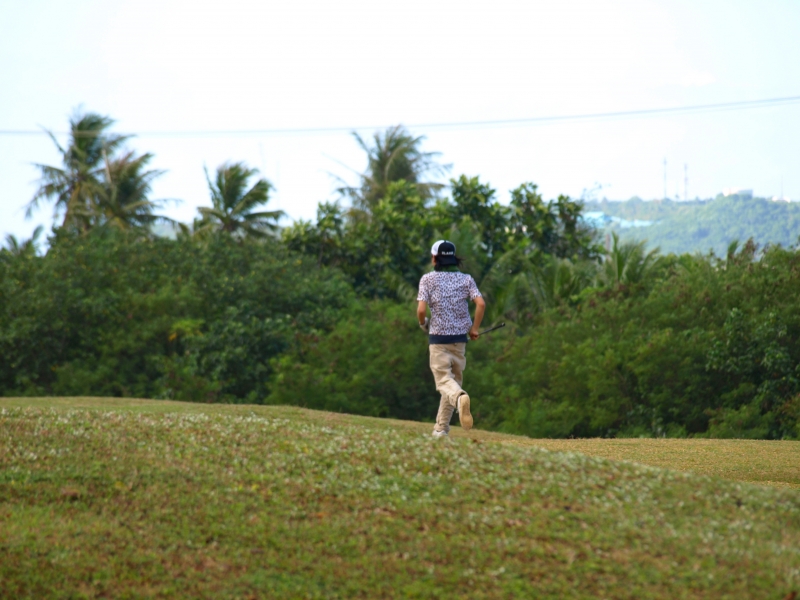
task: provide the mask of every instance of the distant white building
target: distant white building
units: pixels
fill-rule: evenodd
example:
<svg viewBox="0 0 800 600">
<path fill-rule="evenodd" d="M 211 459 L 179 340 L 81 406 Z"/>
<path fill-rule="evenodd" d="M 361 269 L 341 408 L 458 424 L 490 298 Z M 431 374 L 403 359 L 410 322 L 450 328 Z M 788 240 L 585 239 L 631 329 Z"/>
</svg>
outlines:
<svg viewBox="0 0 800 600">
<path fill-rule="evenodd" d="M 727 188 L 723 188 L 723 195 L 727 197 L 736 195 L 744 199 L 753 199 L 753 190 L 751 189 Z"/>
<path fill-rule="evenodd" d="M 792 202 L 792 201 L 789 197 L 783 196 L 773 196 L 770 200 L 777 202 Z"/>
</svg>

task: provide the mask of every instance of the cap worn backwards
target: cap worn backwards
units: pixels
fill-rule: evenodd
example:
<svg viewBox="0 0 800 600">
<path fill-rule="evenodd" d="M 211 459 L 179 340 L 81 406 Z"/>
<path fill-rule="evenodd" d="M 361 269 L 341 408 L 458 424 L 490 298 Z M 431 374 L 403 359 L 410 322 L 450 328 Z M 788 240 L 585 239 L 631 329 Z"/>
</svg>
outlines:
<svg viewBox="0 0 800 600">
<path fill-rule="evenodd" d="M 437 263 L 443 266 L 457 265 L 458 261 L 456 257 L 456 247 L 452 242 L 445 240 L 439 240 L 432 245 L 431 254 L 437 258 Z"/>
</svg>

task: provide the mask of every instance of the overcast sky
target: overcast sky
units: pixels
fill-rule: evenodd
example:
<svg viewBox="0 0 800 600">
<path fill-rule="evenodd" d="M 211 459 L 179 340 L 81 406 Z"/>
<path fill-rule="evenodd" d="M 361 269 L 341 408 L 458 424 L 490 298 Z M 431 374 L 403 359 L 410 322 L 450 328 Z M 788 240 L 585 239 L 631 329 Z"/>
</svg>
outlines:
<svg viewBox="0 0 800 600">
<path fill-rule="evenodd" d="M 154 167 L 168 171 L 154 184 L 154 197 L 183 200 L 165 212 L 187 222 L 209 201 L 202 167 L 240 159 L 258 168 L 277 188 L 269 207 L 284 209 L 291 218 L 314 218 L 317 202 L 334 198 L 335 175 L 352 180 L 366 163 L 349 133 L 209 136 L 162 135 L 158 132 L 376 126 L 477 121 L 658 108 L 800 95 L 800 3 L 795 0 L 586 1 L 424 1 L 385 2 L 357 0 L 183 2 L 167 0 L 0 0 L 0 130 L 66 129 L 68 117 L 77 106 L 115 118 L 117 131 L 139 133 L 130 146 L 155 153 Z M 499 199 L 507 202 L 508 190 L 526 181 L 537 182 L 547 199 L 563 193 L 575 196 L 601 183 L 601 196 L 617 199 L 663 196 L 663 159 L 667 159 L 667 195 L 684 195 L 684 164 L 688 165 L 688 197 L 712 197 L 725 187 L 753 188 L 757 195 L 800 197 L 800 103 L 792 105 L 701 114 L 500 127 L 412 128 L 413 134 L 426 135 L 425 149 L 442 152 L 442 162 L 453 164 L 451 175 L 478 175 L 498 189 Z M 52 224 L 52 208 L 46 207 L 26 221 L 23 210 L 36 188 L 36 162 L 58 164 L 58 155 L 48 137 L 0 135 L 0 232 L 27 237 L 38 223 Z"/>
</svg>

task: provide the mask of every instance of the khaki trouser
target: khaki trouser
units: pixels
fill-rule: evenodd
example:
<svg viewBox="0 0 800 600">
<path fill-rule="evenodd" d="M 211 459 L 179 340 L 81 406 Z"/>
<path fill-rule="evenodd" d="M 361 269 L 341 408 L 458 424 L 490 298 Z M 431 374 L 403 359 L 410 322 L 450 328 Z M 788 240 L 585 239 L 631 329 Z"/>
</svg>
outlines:
<svg viewBox="0 0 800 600">
<path fill-rule="evenodd" d="M 463 379 L 463 372 L 466 365 L 466 359 L 465 354 L 466 342 L 447 344 L 429 344 L 430 360 L 430 367 L 434 377 L 437 391 L 441 394 L 440 404 L 436 419 L 434 430 L 449 432 L 451 418 L 457 406 L 457 399 L 464 391 L 461 386 Z"/>
</svg>

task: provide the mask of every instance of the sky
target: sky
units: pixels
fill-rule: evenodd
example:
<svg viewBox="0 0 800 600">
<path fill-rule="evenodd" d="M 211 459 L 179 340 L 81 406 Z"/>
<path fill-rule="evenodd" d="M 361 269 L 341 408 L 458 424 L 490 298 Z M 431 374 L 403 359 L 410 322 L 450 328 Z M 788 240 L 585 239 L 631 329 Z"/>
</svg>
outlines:
<svg viewBox="0 0 800 600">
<path fill-rule="evenodd" d="M 713 197 L 724 188 L 750 188 L 759 196 L 781 195 L 800 200 L 800 103 L 732 111 L 503 126 L 423 127 L 430 124 L 574 115 L 800 96 L 800 3 L 795 0 L 680 0 L 438 1 L 295 0 L 281 2 L 238 0 L 219 2 L 163 0 L 0 0 L 0 130 L 66 130 L 74 110 L 92 111 L 115 118 L 114 131 L 137 134 L 128 144 L 133 150 L 155 154 L 151 167 L 167 171 L 153 185 L 153 198 L 176 200 L 161 212 L 187 223 L 210 201 L 204 173 L 227 161 L 243 161 L 259 170 L 276 187 L 267 208 L 284 210 L 290 220 L 314 218 L 318 202 L 336 199 L 337 177 L 354 184 L 367 161 L 349 131 L 356 128 L 365 136 L 399 122 L 425 138 L 423 149 L 441 152 L 441 162 L 452 165 L 449 176 L 478 175 L 498 190 L 497 199 L 507 203 L 510 189 L 529 181 L 537 183 L 546 199 L 566 194 L 579 198 L 586 190 L 613 199 L 663 197 L 665 158 L 668 197 Z M 28 238 L 37 224 L 53 224 L 52 206 L 44 206 L 27 219 L 24 210 L 37 188 L 37 163 L 59 165 L 59 153 L 47 135 L 0 135 L 0 234 Z M 326 133 L 252 133 L 248 130 L 340 128 Z"/>
</svg>

